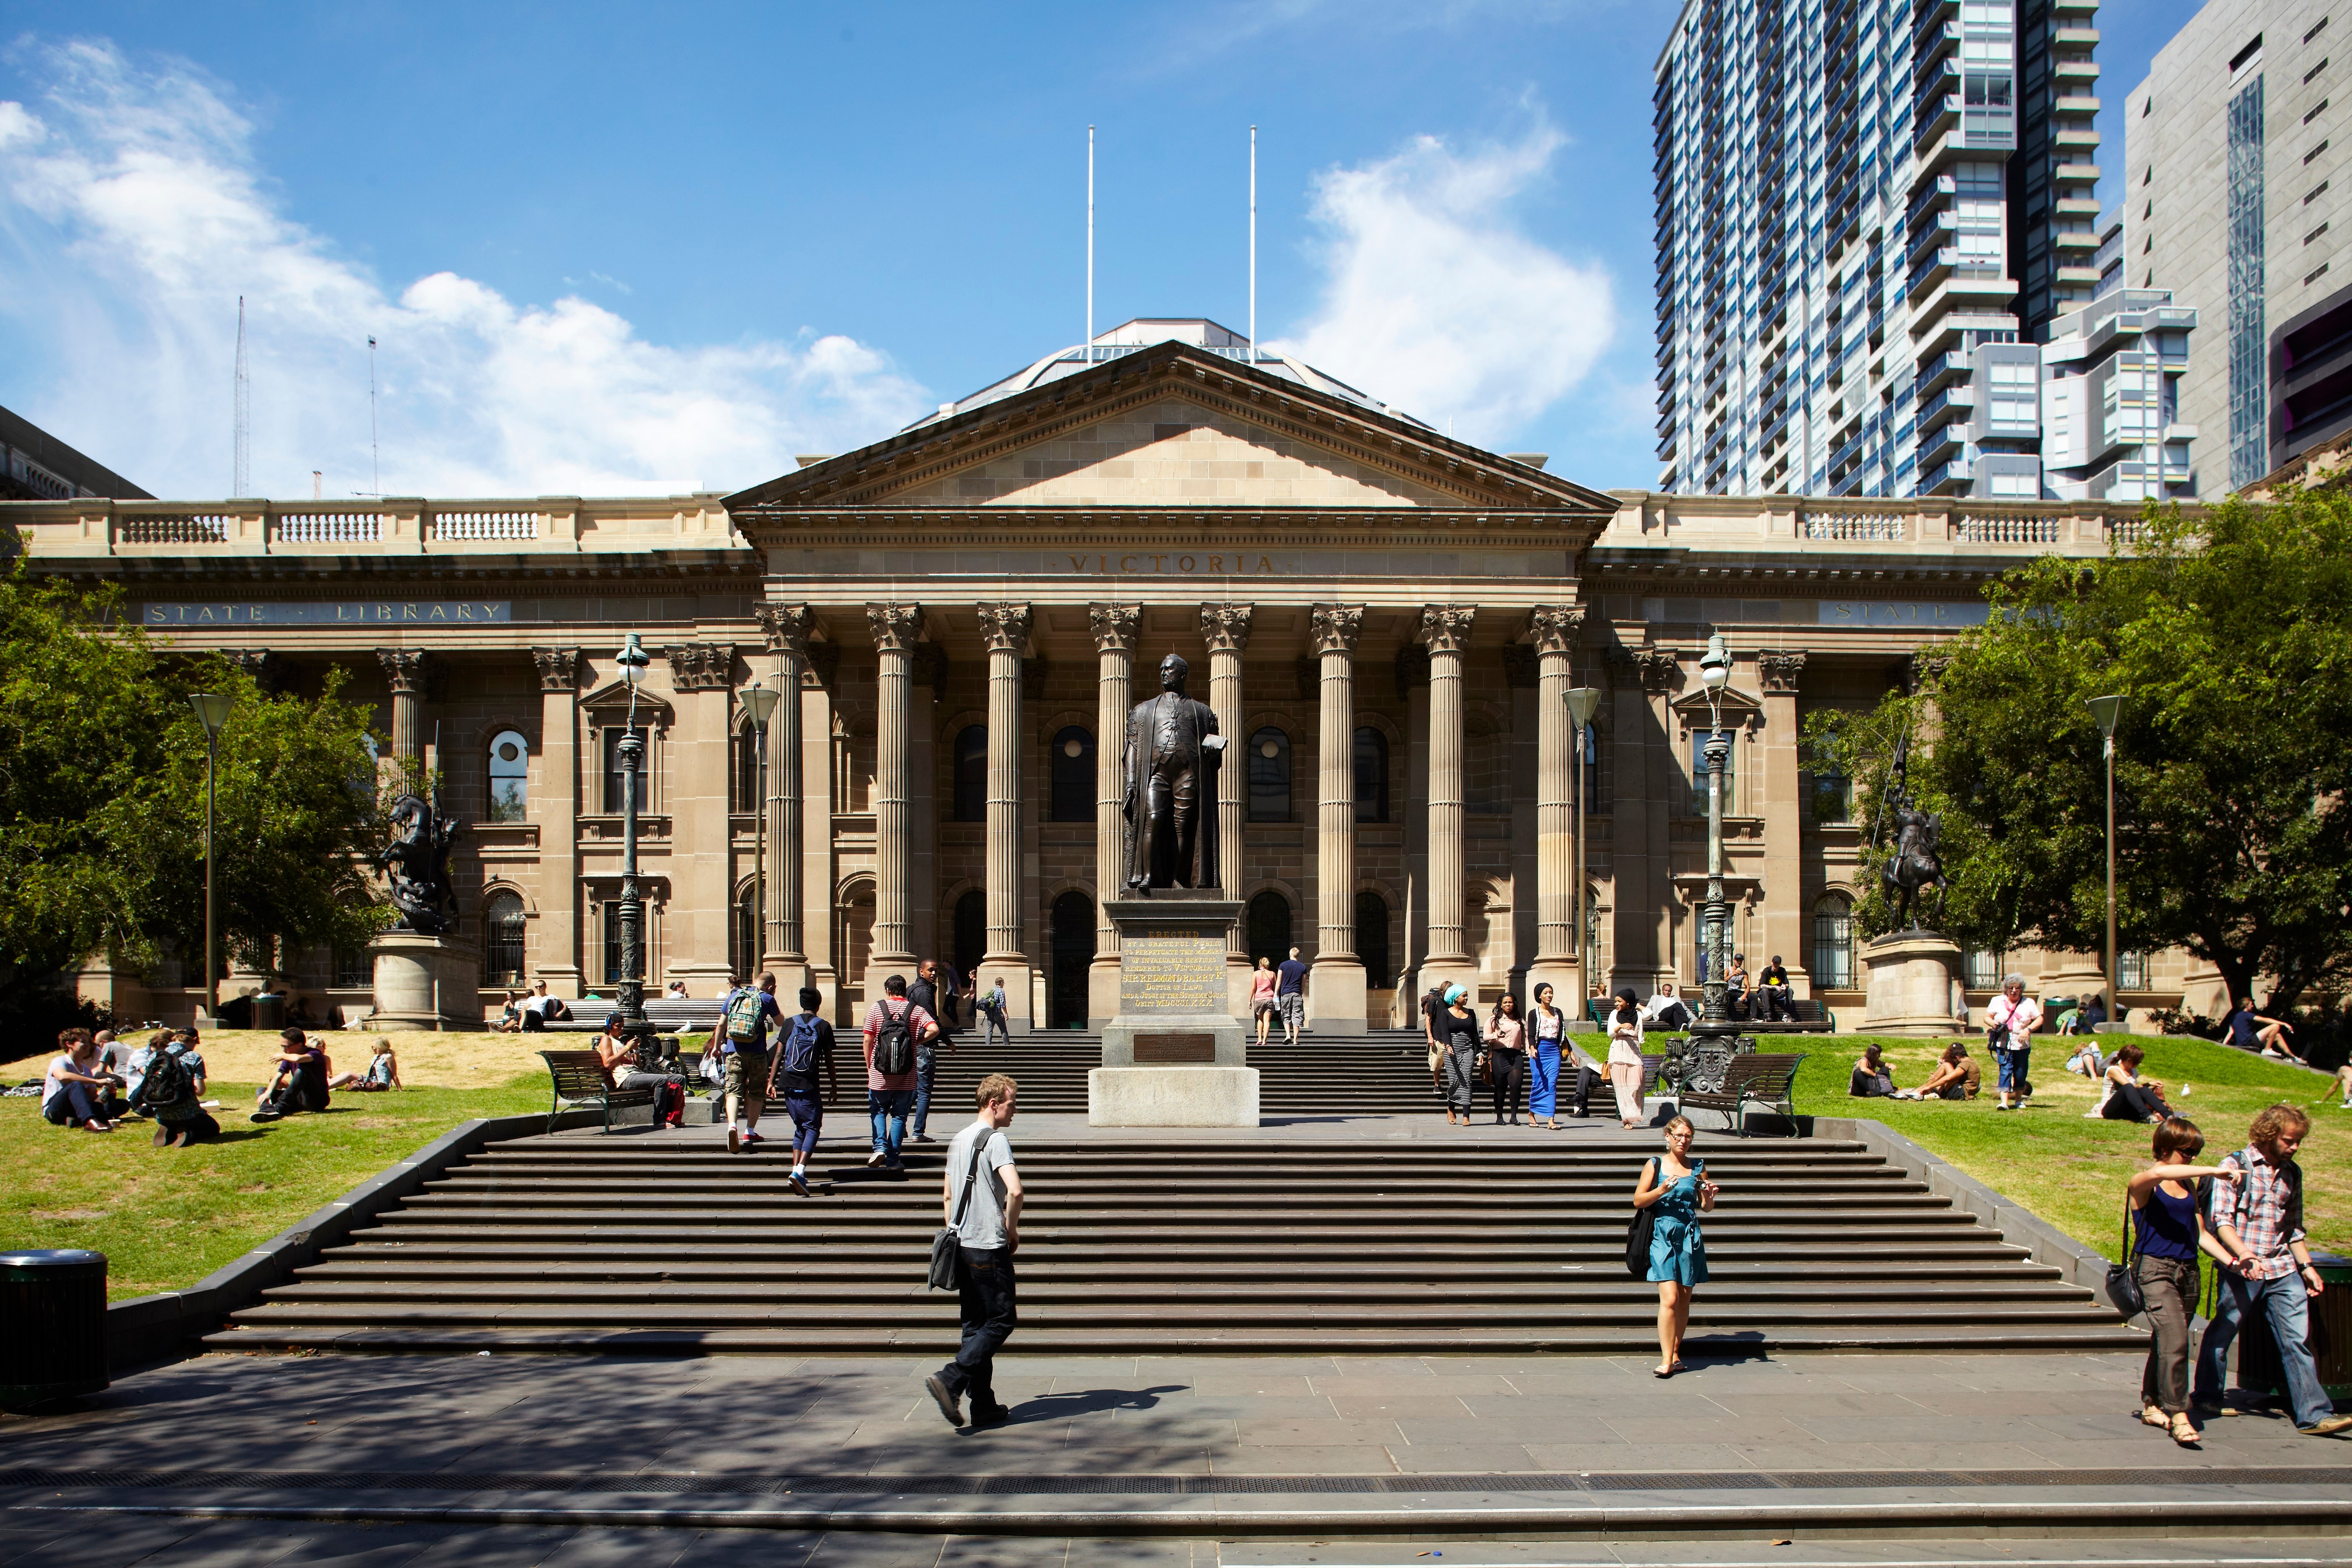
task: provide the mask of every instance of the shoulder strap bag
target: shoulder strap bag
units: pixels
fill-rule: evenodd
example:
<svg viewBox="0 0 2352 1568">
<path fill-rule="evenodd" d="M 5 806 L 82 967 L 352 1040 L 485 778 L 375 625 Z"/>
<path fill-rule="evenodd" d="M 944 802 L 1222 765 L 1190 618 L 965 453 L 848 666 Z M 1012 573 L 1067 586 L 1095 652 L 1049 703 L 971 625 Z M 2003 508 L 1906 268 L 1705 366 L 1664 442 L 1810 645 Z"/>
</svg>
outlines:
<svg viewBox="0 0 2352 1568">
<path fill-rule="evenodd" d="M 2132 1242 L 2132 1207 L 2127 1186 L 2124 1197 L 2122 1233 L 2120 1247 L 2121 1261 L 2111 1266 L 2107 1271 L 2105 1285 L 2105 1293 L 2113 1305 L 2126 1319 L 2140 1315 L 2147 1310 L 2144 1295 L 2137 1277 Z M 2151 1189 L 2150 1201 L 2156 1201 L 2156 1194 Z"/>
<path fill-rule="evenodd" d="M 1625 1262 L 1629 1275 L 1638 1279 L 1646 1278 L 1651 1259 L 1651 1251 L 1655 1218 L 1655 1204 L 1649 1206 L 1637 1206 L 1628 1230 Z M 1643 1167 L 1645 1173 L 1654 1164 L 1655 1161 L 1647 1161 Z"/>
<path fill-rule="evenodd" d="M 957 1205 L 952 1223 L 936 1233 L 932 1247 L 928 1286 L 935 1289 L 958 1289 L 961 1255 L 960 1227 L 968 1209 L 986 1144 L 995 1129 L 987 1127 L 976 1140 L 965 1188 Z"/>
</svg>

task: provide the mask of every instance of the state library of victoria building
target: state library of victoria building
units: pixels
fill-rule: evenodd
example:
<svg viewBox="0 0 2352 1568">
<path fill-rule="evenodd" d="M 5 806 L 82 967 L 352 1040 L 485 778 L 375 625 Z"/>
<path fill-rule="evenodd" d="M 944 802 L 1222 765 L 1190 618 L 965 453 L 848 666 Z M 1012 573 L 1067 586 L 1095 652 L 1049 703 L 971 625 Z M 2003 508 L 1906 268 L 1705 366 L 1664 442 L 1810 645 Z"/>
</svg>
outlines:
<svg viewBox="0 0 2352 1568">
<path fill-rule="evenodd" d="M 611 994 L 620 969 L 621 759 L 632 694 L 616 656 L 634 632 L 653 660 L 635 693 L 647 985 L 715 995 L 731 975 L 774 970 L 785 997 L 805 980 L 843 1023 L 924 956 L 1005 984 L 1016 1027 L 1099 1026 L 1118 1009 L 1118 939 L 1101 907 L 1120 883 L 1126 719 L 1175 653 L 1227 742 L 1213 803 L 1226 896 L 1244 905 L 1228 955 L 1236 1013 L 1255 957 L 1302 951 L 1310 1026 L 1339 1033 L 1412 1021 L 1418 991 L 1454 978 L 1483 1002 L 1550 980 L 1561 995 L 1697 978 L 1708 711 L 1696 661 L 1718 630 L 1737 660 L 1721 710 L 1732 743 L 1725 820 L 1733 947 L 1859 1024 L 1862 837 L 1850 782 L 1811 767 L 1800 731 L 1812 709 L 1868 707 L 1890 686 L 1930 678 L 1937 643 L 1984 617 L 1983 584 L 2039 553 L 2099 556 L 2136 513 L 2095 503 L 1673 496 L 1591 489 L 1547 471 L 1541 455 L 1486 452 L 1203 320 L 1139 321 L 1052 355 L 859 451 L 819 458 L 734 496 L 317 502 L 20 501 L 1 506 L 44 572 L 119 581 L 144 626 L 180 649 L 226 652 L 273 689 L 312 692 L 339 666 L 397 753 L 441 772 L 463 941 L 481 952 L 484 1007 L 541 980 L 559 995 Z M 138 973 L 86 971 L 82 989 L 128 1017 L 188 1018 L 203 1005 L 197 963 Z M 369 1005 L 366 953 L 284 952 L 279 966 L 317 1014 Z M 2210 1005 L 2214 980 L 2178 952 L 2122 955 L 2124 1005 Z M 2008 970 L 2101 988 L 2085 955 L 1980 952 L 1966 961 L 1972 1007 Z M 763 741 L 740 698 L 752 682 L 782 693 Z M 1584 745 L 1563 700 L 1575 686 L 1601 690 Z"/>
</svg>

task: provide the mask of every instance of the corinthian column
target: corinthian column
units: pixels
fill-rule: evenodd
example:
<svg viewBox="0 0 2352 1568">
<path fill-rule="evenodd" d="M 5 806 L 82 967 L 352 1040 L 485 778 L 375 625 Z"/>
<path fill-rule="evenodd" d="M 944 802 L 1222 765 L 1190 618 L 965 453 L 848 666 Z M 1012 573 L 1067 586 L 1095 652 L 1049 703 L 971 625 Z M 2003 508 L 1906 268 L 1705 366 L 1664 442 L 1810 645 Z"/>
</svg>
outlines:
<svg viewBox="0 0 2352 1568">
<path fill-rule="evenodd" d="M 1123 818 L 1125 733 L 1132 701 L 1132 667 L 1140 612 L 1137 605 L 1096 604 L 1089 606 L 1090 627 L 1098 656 L 1098 699 L 1097 733 L 1097 825 L 1095 887 L 1097 923 L 1097 952 L 1089 970 L 1089 1027 L 1101 1028 L 1119 1011 L 1119 942 L 1118 929 L 1108 914 L 1108 902 L 1123 895 L 1124 858 Z"/>
<path fill-rule="evenodd" d="M 759 966 L 778 975 L 777 995 L 786 1000 L 809 980 L 803 934 L 803 891 L 802 689 L 813 616 L 807 605 L 761 604 L 757 612 L 773 664 L 772 679 L 779 695 L 765 736 L 765 856 Z"/>
<path fill-rule="evenodd" d="M 1801 849 L 1803 835 L 1801 795 L 1801 739 L 1799 689 L 1807 653 L 1800 649 L 1766 650 L 1758 658 L 1765 721 L 1762 734 L 1761 810 L 1751 814 L 1764 817 L 1763 903 L 1765 941 L 1751 972 L 1775 953 L 1784 960 L 1796 998 L 1811 996 L 1808 945 L 1804 941 L 1805 920 Z"/>
<path fill-rule="evenodd" d="M 1556 1004 L 1571 1017 L 1581 1017 L 1583 992 L 1574 931 L 1574 828 L 1572 793 L 1576 763 L 1573 728 L 1564 700 L 1571 681 L 1571 654 L 1584 612 L 1574 606 L 1538 606 L 1531 614 L 1528 633 L 1538 659 L 1537 948 L 1528 979 L 1530 998 L 1538 983 L 1554 984 Z"/>
<path fill-rule="evenodd" d="M 882 981 L 890 973 L 908 973 L 914 960 L 908 918 L 909 725 L 914 647 L 920 635 L 921 613 L 918 606 L 868 604 L 867 621 L 878 655 L 875 805 L 877 850 L 875 915 L 864 994 L 869 998 L 880 998 Z"/>
<path fill-rule="evenodd" d="M 530 813 L 541 829 L 538 951 L 533 977 L 547 983 L 551 994 L 575 999 L 580 994 L 578 837 L 579 793 L 577 686 L 581 650 L 572 646 L 532 649 L 541 693 L 541 786 L 530 801 Z"/>
<path fill-rule="evenodd" d="M 392 693 L 391 752 L 395 759 L 414 769 L 422 767 L 422 710 L 425 687 L 425 653 L 422 650 L 404 648 L 380 648 L 375 652 Z"/>
<path fill-rule="evenodd" d="M 1473 987 L 1476 973 L 1465 940 L 1464 919 L 1466 871 L 1465 838 L 1463 663 L 1475 609 L 1466 606 L 1428 606 L 1424 611 L 1420 634 L 1430 654 L 1430 780 L 1428 799 L 1429 951 L 1423 970 L 1433 984 L 1439 978 Z"/>
<path fill-rule="evenodd" d="M 1244 834 L 1247 763 L 1243 702 L 1243 655 L 1250 633 L 1253 605 L 1225 603 L 1201 606 L 1201 628 L 1210 657 L 1209 702 L 1226 743 L 1213 808 L 1223 896 L 1238 900 L 1245 884 Z M 1237 921 L 1228 935 L 1228 1004 L 1239 1016 L 1246 1005 L 1250 961 L 1246 949 L 1245 922 Z"/>
<path fill-rule="evenodd" d="M 1338 1034 L 1360 1032 L 1368 1026 L 1366 977 L 1353 947 L 1354 883 L 1353 655 L 1363 615 L 1362 606 L 1318 605 L 1311 611 L 1311 636 L 1319 661 L 1317 949 L 1308 984 L 1307 1016 L 1318 1030 Z"/>
<path fill-rule="evenodd" d="M 987 979 L 1005 978 L 1009 1017 L 1029 1023 L 1033 1002 L 1029 965 L 1022 944 L 1023 876 L 1023 799 L 1021 765 L 1024 745 L 1022 666 L 1031 624 L 1030 606 L 1001 604 L 977 606 L 988 658 L 985 883 L 986 952 L 982 961 Z"/>
</svg>

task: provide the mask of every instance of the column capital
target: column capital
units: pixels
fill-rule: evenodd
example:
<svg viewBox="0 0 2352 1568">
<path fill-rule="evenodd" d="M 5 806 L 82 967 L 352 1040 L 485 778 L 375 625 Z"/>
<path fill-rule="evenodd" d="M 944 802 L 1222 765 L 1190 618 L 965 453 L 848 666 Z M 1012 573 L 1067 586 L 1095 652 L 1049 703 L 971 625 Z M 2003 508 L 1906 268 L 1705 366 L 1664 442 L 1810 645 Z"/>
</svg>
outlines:
<svg viewBox="0 0 2352 1568">
<path fill-rule="evenodd" d="M 681 692 L 719 689 L 730 685 L 735 651 L 731 644 L 683 644 L 667 646 L 663 651 L 671 668 L 673 689 Z"/>
<path fill-rule="evenodd" d="M 1475 605 L 1431 605 L 1423 608 L 1419 637 L 1432 652 L 1459 653 L 1466 650 L 1475 613 Z"/>
<path fill-rule="evenodd" d="M 399 648 L 380 648 L 374 651 L 393 692 L 401 696 L 422 696 L 425 689 L 426 653 L 421 649 Z"/>
<path fill-rule="evenodd" d="M 1945 652 L 1922 650 L 1913 653 L 1907 661 L 1906 685 L 1911 692 L 1931 691 L 1938 687 L 1951 661 L 1951 656 Z"/>
<path fill-rule="evenodd" d="M 1362 606 L 1325 604 L 1312 606 L 1310 617 L 1311 638 L 1318 654 L 1335 652 L 1352 653 L 1359 638 L 1364 611 Z"/>
<path fill-rule="evenodd" d="M 532 648 L 531 657 L 536 667 L 541 689 L 547 692 L 562 692 L 576 689 L 581 649 L 576 647 Z"/>
<path fill-rule="evenodd" d="M 763 602 L 755 608 L 767 650 L 805 658 L 814 616 L 806 604 L 779 604 Z"/>
<path fill-rule="evenodd" d="M 1096 603 L 1088 606 L 1090 633 L 1098 653 L 1132 652 L 1136 645 L 1140 617 L 1140 605 Z"/>
<path fill-rule="evenodd" d="M 1768 650 L 1759 655 L 1759 676 L 1763 691 L 1771 694 L 1795 694 L 1801 675 L 1808 657 L 1803 650 Z"/>
<path fill-rule="evenodd" d="M 1032 612 L 1029 605 L 980 604 L 976 606 L 982 627 L 984 645 L 990 653 L 1012 653 L 1017 656 L 1024 652 L 1032 622 Z"/>
<path fill-rule="evenodd" d="M 1202 605 L 1200 615 L 1201 627 L 1204 642 L 1211 652 L 1240 653 L 1245 648 L 1251 630 L 1254 605 L 1220 603 Z"/>
<path fill-rule="evenodd" d="M 1539 655 L 1570 654 L 1579 637 L 1585 615 L 1583 607 L 1577 605 L 1538 605 L 1530 613 L 1527 636 Z"/>
<path fill-rule="evenodd" d="M 923 613 L 919 605 L 869 603 L 866 608 L 868 626 L 876 647 L 882 651 L 908 651 L 920 639 Z"/>
</svg>

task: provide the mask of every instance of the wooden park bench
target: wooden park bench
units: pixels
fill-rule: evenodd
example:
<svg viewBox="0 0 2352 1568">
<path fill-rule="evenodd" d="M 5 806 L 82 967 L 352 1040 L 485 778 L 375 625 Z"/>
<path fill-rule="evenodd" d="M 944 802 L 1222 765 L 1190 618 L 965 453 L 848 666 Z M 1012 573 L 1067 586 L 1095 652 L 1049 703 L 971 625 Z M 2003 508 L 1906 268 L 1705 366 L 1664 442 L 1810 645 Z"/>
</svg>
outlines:
<svg viewBox="0 0 2352 1568">
<path fill-rule="evenodd" d="M 1714 1110 L 1726 1116 L 1727 1125 L 1744 1138 L 1749 1108 L 1761 1105 L 1793 1121 L 1792 1079 L 1805 1054 L 1756 1053 L 1737 1054 L 1730 1058 L 1722 1089 L 1715 1091 L 1686 1091 L 1679 1097 L 1678 1107 L 1685 1114 L 1696 1110 Z"/>
<path fill-rule="evenodd" d="M 593 1104 L 602 1108 L 604 1131 L 609 1132 L 615 1110 L 654 1105 L 655 1092 L 651 1085 L 622 1089 L 609 1084 L 595 1051 L 540 1051 L 551 1072 L 553 1099 L 547 1131 L 552 1133 L 562 1112 Z"/>
</svg>

